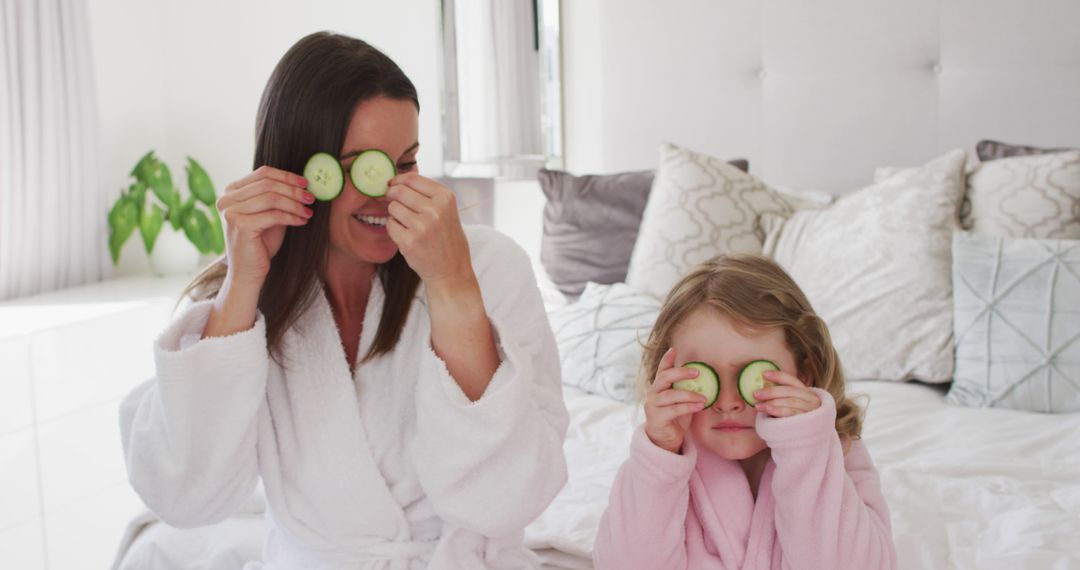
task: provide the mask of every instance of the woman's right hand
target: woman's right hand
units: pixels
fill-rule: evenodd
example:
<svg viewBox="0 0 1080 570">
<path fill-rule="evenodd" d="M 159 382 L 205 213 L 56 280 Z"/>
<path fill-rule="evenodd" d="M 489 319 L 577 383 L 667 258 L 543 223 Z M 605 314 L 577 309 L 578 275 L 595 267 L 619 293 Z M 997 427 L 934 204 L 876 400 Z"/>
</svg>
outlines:
<svg viewBox="0 0 1080 570">
<path fill-rule="evenodd" d="M 287 226 L 304 226 L 314 212 L 306 206 L 315 202 L 315 197 L 306 190 L 307 180 L 300 175 L 267 166 L 261 166 L 249 175 L 228 185 L 216 204 L 226 223 L 225 233 L 229 275 L 232 281 L 261 285 L 270 269 L 270 261 L 281 247 Z"/>
<path fill-rule="evenodd" d="M 690 368 L 674 367 L 675 357 L 675 349 L 670 347 L 661 360 L 655 377 L 647 392 L 644 406 L 646 418 L 645 433 L 655 445 L 676 454 L 680 452 L 686 433 L 689 429 L 692 414 L 702 410 L 706 400 L 705 395 L 685 390 L 673 389 L 672 384 L 680 380 L 696 378 L 699 374 L 697 370 Z"/>
</svg>

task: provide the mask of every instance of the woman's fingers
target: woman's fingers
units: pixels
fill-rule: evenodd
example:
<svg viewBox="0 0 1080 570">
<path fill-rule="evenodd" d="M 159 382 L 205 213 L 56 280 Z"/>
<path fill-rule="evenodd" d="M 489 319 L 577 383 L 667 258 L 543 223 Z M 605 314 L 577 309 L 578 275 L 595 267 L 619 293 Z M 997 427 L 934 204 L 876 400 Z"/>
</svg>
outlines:
<svg viewBox="0 0 1080 570">
<path fill-rule="evenodd" d="M 235 203 L 228 208 L 232 213 L 239 215 L 247 215 L 272 210 L 279 210 L 309 219 L 314 212 L 296 200 L 276 193 L 262 193 L 240 202 Z"/>
<path fill-rule="evenodd" d="M 291 199 L 297 203 L 310 204 L 315 203 L 315 196 L 301 187 L 270 179 L 262 179 L 225 194 L 218 199 L 218 209 L 223 209 L 233 204 L 245 201 L 262 194 L 273 193 Z"/>
<path fill-rule="evenodd" d="M 424 213 L 434 210 L 431 198 L 406 185 L 396 185 L 390 187 L 387 192 L 386 196 L 392 203 L 396 202 L 405 206 L 410 210 L 417 213 Z"/>
<path fill-rule="evenodd" d="M 423 215 L 413 210 L 399 202 L 391 201 L 388 205 L 387 210 L 392 219 L 396 221 L 406 230 L 412 229 L 419 230 L 423 224 Z"/>
<path fill-rule="evenodd" d="M 234 216 L 232 224 L 236 229 L 253 232 L 259 232 L 277 226 L 302 226 L 307 224 L 308 218 L 299 216 L 280 210 L 271 210 L 252 214 Z"/>
<path fill-rule="evenodd" d="M 274 180 L 281 183 L 302 188 L 307 188 L 309 182 L 304 177 L 297 174 L 264 165 L 258 168 L 246 176 L 228 185 L 225 190 L 226 194 L 232 192 L 237 191 L 261 179 L 265 179 Z"/>
</svg>

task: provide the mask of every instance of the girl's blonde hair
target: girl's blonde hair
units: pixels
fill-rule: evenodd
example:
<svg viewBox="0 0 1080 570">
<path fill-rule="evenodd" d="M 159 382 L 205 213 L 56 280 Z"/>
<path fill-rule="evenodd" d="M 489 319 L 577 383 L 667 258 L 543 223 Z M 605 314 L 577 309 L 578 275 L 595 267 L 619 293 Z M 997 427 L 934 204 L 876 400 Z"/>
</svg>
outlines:
<svg viewBox="0 0 1080 570">
<path fill-rule="evenodd" d="M 788 347 L 795 357 L 799 376 L 810 381 L 810 385 L 828 391 L 836 402 L 836 429 L 845 450 L 852 440 L 861 438 L 862 408 L 846 394 L 842 367 L 825 323 L 814 311 L 805 295 L 791 277 L 775 261 L 759 255 L 735 254 L 717 257 L 698 266 L 677 283 L 666 299 L 644 348 L 637 386 L 639 399 L 643 398 L 655 375 L 661 359 L 670 346 L 673 332 L 686 317 L 700 307 L 709 306 L 741 326 L 756 330 L 783 329 Z"/>
</svg>

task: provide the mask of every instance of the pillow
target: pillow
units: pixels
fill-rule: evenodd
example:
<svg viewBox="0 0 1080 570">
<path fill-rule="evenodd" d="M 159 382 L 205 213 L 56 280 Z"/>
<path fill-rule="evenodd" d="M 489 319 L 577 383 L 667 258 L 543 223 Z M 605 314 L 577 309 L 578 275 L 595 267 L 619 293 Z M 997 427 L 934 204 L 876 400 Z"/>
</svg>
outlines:
<svg viewBox="0 0 1080 570">
<path fill-rule="evenodd" d="M 1071 149 L 1060 148 L 1054 149 L 1050 149 L 1030 146 L 1016 145 L 990 140 L 982 140 L 976 146 L 976 153 L 980 161 L 985 162 L 1002 158 L 1063 152 Z"/>
<path fill-rule="evenodd" d="M 979 164 L 968 177 L 967 200 L 970 204 L 970 213 L 962 221 L 962 227 L 976 232 L 1004 237 L 1027 238 L 1080 239 L 1080 150 L 1046 154 L 1005 158 Z"/>
<path fill-rule="evenodd" d="M 787 220 L 775 215 L 762 216 L 762 224 L 768 233 L 763 250 L 789 272 L 828 326 L 848 378 L 899 381 L 916 379 L 939 384 L 951 380 L 953 367 L 951 271 L 951 241 L 956 222 L 956 209 L 963 190 L 964 151 L 957 149 L 919 168 L 906 169 L 883 181 L 841 197 L 825 210 L 797 212 Z"/>
<path fill-rule="evenodd" d="M 633 401 L 635 380 L 642 355 L 642 344 L 646 341 L 659 312 L 660 302 L 654 297 L 621 283 L 609 285 L 588 283 L 581 297 L 572 304 L 552 310 L 549 317 L 561 357 L 563 383 L 583 390 L 619 401 L 629 402 Z"/>
<path fill-rule="evenodd" d="M 957 231 L 953 244 L 956 353 L 955 380 L 947 396 L 949 403 L 974 407 L 995 407 L 1042 412 L 1080 412 L 1080 240 L 1011 239 Z"/>
<path fill-rule="evenodd" d="M 799 206 L 810 203 L 773 190 L 752 176 L 721 160 L 670 144 L 661 146 L 660 165 L 644 213 L 640 231 L 634 246 L 626 278 L 627 284 L 663 299 L 672 287 L 689 269 L 719 254 L 733 252 L 760 252 L 764 235 L 757 222 L 758 215 L 765 211 L 788 216 Z"/>
<path fill-rule="evenodd" d="M 625 172 L 616 174 L 576 176 L 562 171 L 540 170 L 538 180 L 547 200 L 544 210 L 541 246 L 541 262 L 549 276 L 563 294 L 570 296 L 580 295 L 588 281 L 605 284 L 624 281 L 654 176 L 654 171 Z M 734 160 L 729 163 L 746 172 L 750 166 L 746 160 Z"/>
</svg>

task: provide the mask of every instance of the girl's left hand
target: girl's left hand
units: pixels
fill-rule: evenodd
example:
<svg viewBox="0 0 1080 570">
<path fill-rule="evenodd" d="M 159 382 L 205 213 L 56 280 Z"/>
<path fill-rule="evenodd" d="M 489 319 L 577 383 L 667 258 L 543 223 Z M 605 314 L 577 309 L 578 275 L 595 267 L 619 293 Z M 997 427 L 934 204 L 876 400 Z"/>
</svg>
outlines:
<svg viewBox="0 0 1080 570">
<path fill-rule="evenodd" d="M 765 380 L 778 385 L 769 387 L 754 392 L 754 397 L 758 402 L 756 409 L 773 417 L 788 417 L 812 411 L 821 406 L 820 397 L 797 377 L 782 371 L 768 371 L 763 374 Z"/>
<path fill-rule="evenodd" d="M 391 218 L 387 224 L 388 236 L 394 241 L 410 266 L 428 286 L 446 280 L 463 279 L 474 279 L 467 239 L 459 219 L 455 196 L 449 189 L 435 181 L 413 172 L 408 172 L 397 176 L 390 180 L 386 196 L 390 201 L 388 212 Z"/>
</svg>

